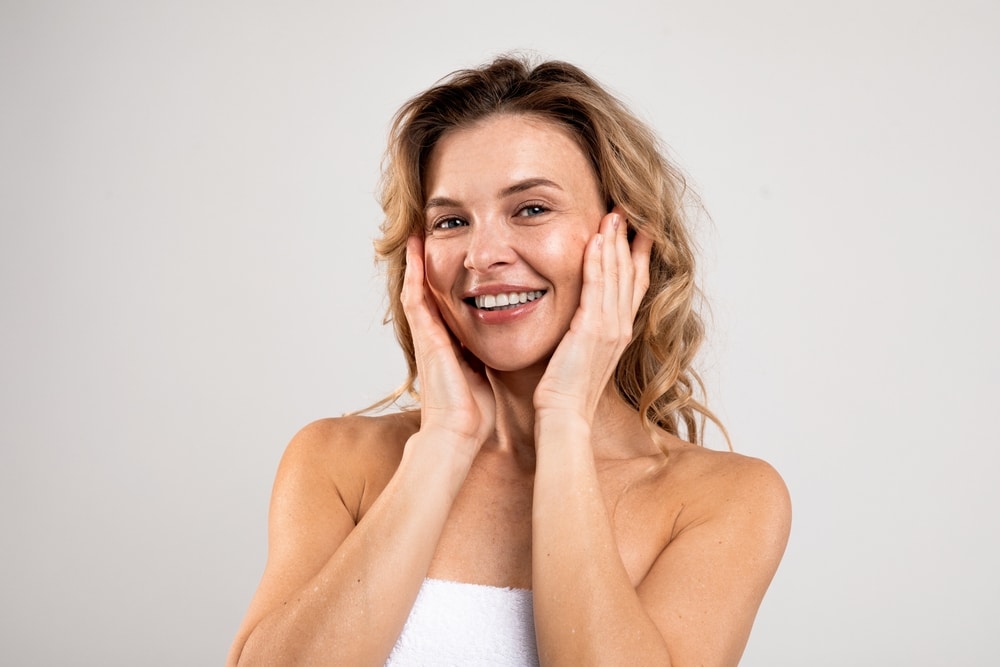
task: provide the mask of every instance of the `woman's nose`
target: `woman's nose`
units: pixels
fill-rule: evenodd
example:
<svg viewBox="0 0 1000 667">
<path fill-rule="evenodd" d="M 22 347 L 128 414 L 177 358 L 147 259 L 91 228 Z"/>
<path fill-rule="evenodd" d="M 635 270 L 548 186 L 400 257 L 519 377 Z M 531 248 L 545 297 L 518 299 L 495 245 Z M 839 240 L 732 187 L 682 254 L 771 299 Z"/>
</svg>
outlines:
<svg viewBox="0 0 1000 667">
<path fill-rule="evenodd" d="M 479 273 L 483 273 L 502 265 L 512 263 L 516 257 L 516 253 L 512 245 L 511 232 L 510 228 L 505 221 L 497 220 L 474 221 L 469 234 L 464 266 L 467 270 Z"/>
</svg>

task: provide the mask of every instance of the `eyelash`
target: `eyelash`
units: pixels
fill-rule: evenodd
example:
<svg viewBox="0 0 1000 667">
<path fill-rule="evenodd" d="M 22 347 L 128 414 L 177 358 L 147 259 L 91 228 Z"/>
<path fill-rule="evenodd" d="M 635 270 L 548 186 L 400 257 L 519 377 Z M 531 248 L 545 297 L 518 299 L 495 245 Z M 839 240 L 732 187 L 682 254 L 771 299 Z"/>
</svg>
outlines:
<svg viewBox="0 0 1000 667">
<path fill-rule="evenodd" d="M 524 212 L 529 209 L 539 209 L 538 213 L 528 217 L 533 217 L 536 215 L 541 215 L 545 213 L 549 212 L 549 208 L 543 204 L 539 202 L 529 202 L 524 204 L 518 209 L 517 214 L 519 216 Z"/>
<path fill-rule="evenodd" d="M 454 216 L 448 216 L 435 221 L 431 225 L 430 230 L 433 231 L 438 230 L 447 231 L 455 228 L 453 227 L 444 227 L 445 224 L 454 222 L 461 223 L 465 222 L 462 218 Z"/>
</svg>

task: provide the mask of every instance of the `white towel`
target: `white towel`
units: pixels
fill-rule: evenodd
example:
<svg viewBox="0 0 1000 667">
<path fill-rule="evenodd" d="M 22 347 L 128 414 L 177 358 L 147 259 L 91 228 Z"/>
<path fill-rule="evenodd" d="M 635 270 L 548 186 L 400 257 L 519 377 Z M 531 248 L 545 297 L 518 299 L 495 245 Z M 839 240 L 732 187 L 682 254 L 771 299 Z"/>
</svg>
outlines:
<svg viewBox="0 0 1000 667">
<path fill-rule="evenodd" d="M 386 667 L 437 666 L 475 667 L 498 666 L 538 666 L 538 660 L 533 620 L 532 594 L 530 590 L 495 587 L 425 578 L 403 630 L 386 663 Z"/>
</svg>

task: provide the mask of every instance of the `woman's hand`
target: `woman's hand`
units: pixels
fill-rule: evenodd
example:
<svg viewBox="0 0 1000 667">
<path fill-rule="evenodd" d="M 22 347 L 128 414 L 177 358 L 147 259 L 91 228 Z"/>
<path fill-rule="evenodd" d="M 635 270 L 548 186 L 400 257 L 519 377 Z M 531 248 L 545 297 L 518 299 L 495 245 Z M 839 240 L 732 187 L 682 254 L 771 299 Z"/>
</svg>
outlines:
<svg viewBox="0 0 1000 667">
<path fill-rule="evenodd" d="M 552 413 L 571 414 L 591 423 L 601 396 L 631 338 L 634 318 L 649 284 L 649 262 L 652 240 L 638 233 L 629 247 L 626 230 L 626 221 L 620 209 L 616 208 L 603 218 L 597 235 L 588 243 L 583 259 L 583 279 L 580 304 L 568 331 L 555 351 L 534 394 L 534 405 L 539 418 Z"/>
<path fill-rule="evenodd" d="M 454 338 L 444 323 L 432 296 L 426 288 L 423 257 L 423 239 L 412 235 L 407 241 L 407 259 L 401 299 L 413 340 L 420 388 L 421 418 L 421 432 L 428 433 L 434 432 L 455 436 L 470 445 L 470 457 L 475 455 L 479 447 L 495 429 L 495 401 L 491 386 L 484 375 L 474 369 L 463 355 Z"/>
</svg>

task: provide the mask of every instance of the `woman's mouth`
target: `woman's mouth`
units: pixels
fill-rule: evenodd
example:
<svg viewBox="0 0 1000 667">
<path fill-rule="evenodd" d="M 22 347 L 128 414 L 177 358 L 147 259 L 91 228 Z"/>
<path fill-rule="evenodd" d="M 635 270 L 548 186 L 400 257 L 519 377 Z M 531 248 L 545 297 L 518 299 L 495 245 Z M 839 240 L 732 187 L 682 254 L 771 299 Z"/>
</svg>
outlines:
<svg viewBox="0 0 1000 667">
<path fill-rule="evenodd" d="M 496 294 L 488 294 L 480 295 L 466 299 L 465 301 L 479 310 L 490 311 L 497 311 L 510 309 L 535 300 L 541 297 L 545 293 L 544 289 L 535 291 L 502 293 Z"/>
</svg>

